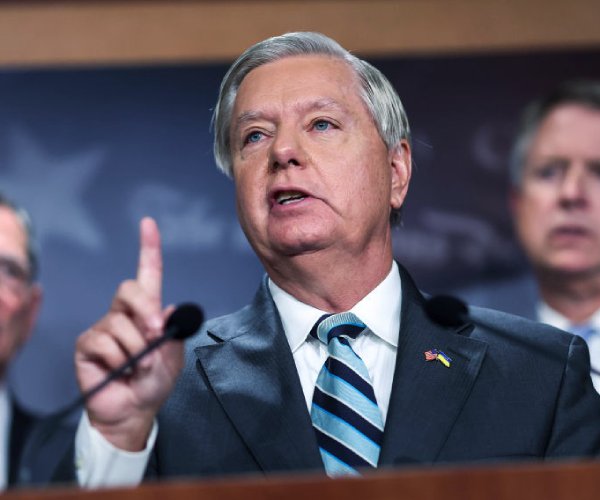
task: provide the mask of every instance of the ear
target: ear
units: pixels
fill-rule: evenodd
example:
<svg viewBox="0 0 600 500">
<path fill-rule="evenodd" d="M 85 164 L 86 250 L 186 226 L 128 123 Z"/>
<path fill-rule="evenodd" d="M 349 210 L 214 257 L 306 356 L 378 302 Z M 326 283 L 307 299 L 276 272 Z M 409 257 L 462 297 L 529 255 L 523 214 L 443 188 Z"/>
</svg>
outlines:
<svg viewBox="0 0 600 500">
<path fill-rule="evenodd" d="M 390 204 L 393 209 L 399 209 L 404 202 L 408 189 L 412 172 L 412 161 L 410 145 L 406 139 L 402 139 L 398 143 L 389 153 L 389 162 L 391 169 L 391 193 Z"/>
</svg>

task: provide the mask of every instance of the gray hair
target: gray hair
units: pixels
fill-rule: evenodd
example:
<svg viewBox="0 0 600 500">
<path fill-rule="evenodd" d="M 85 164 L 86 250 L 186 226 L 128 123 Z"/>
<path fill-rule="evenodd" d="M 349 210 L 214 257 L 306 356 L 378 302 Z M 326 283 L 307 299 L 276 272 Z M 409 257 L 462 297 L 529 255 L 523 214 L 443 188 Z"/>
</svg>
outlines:
<svg viewBox="0 0 600 500">
<path fill-rule="evenodd" d="M 25 230 L 26 238 L 26 251 L 28 263 L 29 281 L 32 282 L 38 278 L 39 268 L 38 249 L 32 220 L 26 209 L 4 195 L 0 191 L 0 207 L 5 207 L 13 212 Z"/>
<path fill-rule="evenodd" d="M 530 103 L 525 109 L 521 118 L 520 126 L 513 145 L 510 160 L 510 179 L 513 186 L 517 188 L 521 186 L 524 168 L 532 141 L 541 124 L 548 115 L 557 108 L 564 105 L 574 104 L 600 111 L 600 82 L 590 81 L 573 81 L 563 83 L 548 94 L 541 97 Z"/>
<path fill-rule="evenodd" d="M 410 141 L 410 130 L 408 120 L 399 96 L 389 81 L 377 68 L 353 55 L 330 38 L 320 33 L 312 32 L 293 32 L 267 39 L 256 44 L 245 51 L 232 65 L 221 83 L 219 95 L 213 114 L 212 124 L 215 132 L 214 147 L 214 154 L 217 165 L 227 176 L 232 177 L 232 159 L 230 137 L 230 129 L 233 110 L 238 90 L 245 77 L 253 70 L 265 64 L 288 57 L 306 55 L 322 55 L 343 60 L 355 71 L 361 88 L 361 96 L 377 127 L 379 134 L 389 150 L 395 147 L 402 138 Z M 399 218 L 399 212 L 393 210 L 392 217 L 393 222 Z"/>
</svg>

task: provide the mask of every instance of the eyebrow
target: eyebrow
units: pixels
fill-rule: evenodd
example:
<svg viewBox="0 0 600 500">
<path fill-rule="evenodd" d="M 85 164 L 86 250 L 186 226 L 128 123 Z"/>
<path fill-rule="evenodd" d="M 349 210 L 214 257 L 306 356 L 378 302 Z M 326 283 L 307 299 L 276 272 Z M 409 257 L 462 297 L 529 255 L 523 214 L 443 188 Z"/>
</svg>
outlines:
<svg viewBox="0 0 600 500">
<path fill-rule="evenodd" d="M 246 123 L 257 120 L 266 118 L 265 114 L 259 111 L 245 111 L 238 116 L 234 123 L 234 131 L 238 130 Z"/>
<path fill-rule="evenodd" d="M 345 112 L 347 108 L 334 99 L 330 98 L 321 98 L 316 100 L 298 104 L 295 108 L 300 111 L 306 113 L 313 111 L 325 110 L 330 109 Z M 235 121 L 233 131 L 235 133 L 247 123 L 250 122 L 263 119 L 265 120 L 269 120 L 269 114 L 262 111 L 254 110 L 250 110 L 241 113 Z"/>
</svg>

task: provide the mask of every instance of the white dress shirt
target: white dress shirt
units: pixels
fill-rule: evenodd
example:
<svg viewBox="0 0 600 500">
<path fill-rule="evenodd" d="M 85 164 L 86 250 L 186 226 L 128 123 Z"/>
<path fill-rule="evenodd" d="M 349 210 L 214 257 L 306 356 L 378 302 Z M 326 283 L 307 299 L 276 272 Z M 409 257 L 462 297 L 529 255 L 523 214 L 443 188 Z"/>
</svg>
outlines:
<svg viewBox="0 0 600 500">
<path fill-rule="evenodd" d="M 12 416 L 12 408 L 6 386 L 2 382 L 0 385 L 0 491 L 5 490 L 8 483 L 8 476 L 10 445 L 10 435 Z"/>
<path fill-rule="evenodd" d="M 351 342 L 352 348 L 363 360 L 369 372 L 377 401 L 385 424 L 392 385 L 400 327 L 401 293 L 401 283 L 397 264 L 393 262 L 391 270 L 382 282 L 350 310 L 366 324 L 369 329 Z M 92 488 L 102 486 L 133 486 L 141 482 L 157 433 L 156 422 L 144 451 L 132 453 L 116 448 L 91 426 L 84 411 L 78 427 L 75 444 L 77 477 L 80 485 Z M 269 288 L 282 321 L 283 326 L 298 372 L 308 411 L 311 407 L 313 391 L 319 373 L 327 357 L 327 347 L 309 335 L 312 326 L 327 311 L 321 311 L 299 301 L 269 280 Z"/>
<path fill-rule="evenodd" d="M 590 353 L 591 366 L 596 370 L 600 370 L 600 309 L 586 322 L 597 331 L 586 340 Z M 567 331 L 572 331 L 572 323 L 564 316 L 549 306 L 545 303 L 541 302 L 538 306 L 537 312 L 539 321 L 561 329 Z M 600 375 L 592 372 L 591 376 L 594 387 L 599 394 L 600 392 Z"/>
<path fill-rule="evenodd" d="M 398 267 L 394 261 L 392 268 L 386 278 L 373 290 L 350 310 L 369 328 L 350 343 L 353 349 L 362 359 L 368 370 L 377 400 L 385 424 L 391 391 L 400 326 L 401 285 Z M 269 280 L 269 287 L 281 318 L 285 333 L 293 355 L 299 375 L 308 410 L 310 411 L 313 393 L 319 373 L 328 355 L 327 348 L 323 343 L 308 334 L 320 316 L 327 313 L 299 301 Z"/>
</svg>

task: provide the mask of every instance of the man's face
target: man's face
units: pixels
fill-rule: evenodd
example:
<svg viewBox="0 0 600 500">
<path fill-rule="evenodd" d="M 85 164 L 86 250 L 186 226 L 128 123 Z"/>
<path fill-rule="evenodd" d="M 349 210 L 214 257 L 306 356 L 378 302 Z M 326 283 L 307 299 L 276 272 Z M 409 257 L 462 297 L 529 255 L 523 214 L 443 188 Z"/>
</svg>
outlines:
<svg viewBox="0 0 600 500">
<path fill-rule="evenodd" d="M 0 206 L 0 378 L 4 375 L 5 369 L 17 350 L 29 337 L 36 317 L 41 293 L 38 286 L 29 284 L 27 278 L 29 271 L 26 249 L 27 237 L 24 229 L 14 212 L 9 208 Z"/>
<path fill-rule="evenodd" d="M 234 179 L 236 184 L 238 213 L 241 225 L 254 249 L 264 262 L 276 262 L 281 257 L 311 253 L 327 249 L 338 249 L 359 254 L 372 251 L 381 253 L 381 246 L 390 244 L 389 212 L 391 207 L 399 208 L 404 200 L 410 176 L 410 150 L 405 140 L 390 153 L 378 133 L 376 126 L 360 96 L 356 76 L 347 64 L 339 60 L 321 56 L 290 57 L 261 66 L 248 74 L 240 86 L 232 115 L 231 137 Z"/>
<path fill-rule="evenodd" d="M 547 116 L 533 139 L 523 174 L 522 188 L 514 193 L 512 201 L 518 235 L 535 268 L 541 271 L 577 276 L 600 275 L 600 111 L 573 104 L 558 107 Z"/>
</svg>

